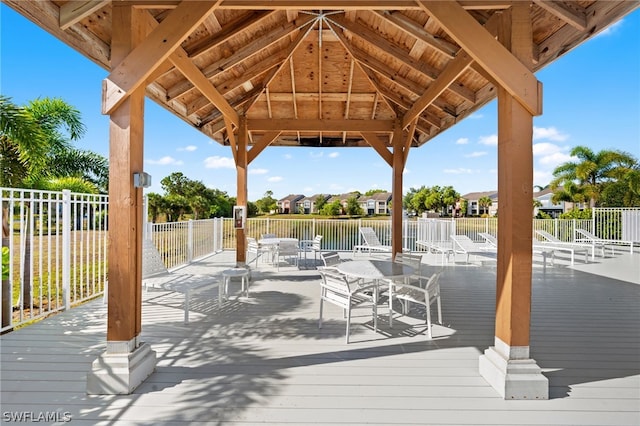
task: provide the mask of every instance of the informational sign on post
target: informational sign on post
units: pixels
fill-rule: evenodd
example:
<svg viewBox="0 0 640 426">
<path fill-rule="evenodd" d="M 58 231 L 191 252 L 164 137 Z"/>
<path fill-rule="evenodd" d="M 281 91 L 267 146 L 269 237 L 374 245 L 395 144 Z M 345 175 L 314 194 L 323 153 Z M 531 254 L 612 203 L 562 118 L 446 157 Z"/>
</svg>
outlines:
<svg viewBox="0 0 640 426">
<path fill-rule="evenodd" d="M 246 206 L 234 206 L 233 210 L 234 226 L 235 229 L 243 229 L 245 228 L 246 220 Z"/>
</svg>

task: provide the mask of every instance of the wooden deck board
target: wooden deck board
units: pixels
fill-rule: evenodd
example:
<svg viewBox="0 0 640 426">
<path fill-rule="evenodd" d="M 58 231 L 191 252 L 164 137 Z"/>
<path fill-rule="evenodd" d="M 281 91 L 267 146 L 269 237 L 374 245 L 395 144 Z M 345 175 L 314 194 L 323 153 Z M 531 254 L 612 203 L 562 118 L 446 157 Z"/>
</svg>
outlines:
<svg viewBox="0 0 640 426">
<path fill-rule="evenodd" d="M 550 382 L 550 401 L 503 401 L 478 373 L 478 356 L 493 343 L 493 311 L 495 303 L 495 267 L 446 266 L 441 279 L 445 326 L 435 325 L 433 341 L 416 332 L 425 330 L 420 316 L 395 318 L 392 330 L 388 327 L 385 308 L 379 321 L 380 333 L 374 333 L 368 314 L 355 317 L 351 344 L 344 345 L 345 328 L 341 310 L 327 309 L 324 327 L 318 330 L 317 275 L 312 271 L 298 271 L 291 267 L 281 268 L 280 276 L 265 266 L 254 272 L 250 299 L 232 297 L 219 312 L 212 294 L 193 297 L 189 325 L 184 325 L 181 294 L 148 290 L 144 296 L 142 341 L 148 342 L 157 353 L 157 370 L 130 396 L 86 396 L 86 374 L 94 358 L 104 350 L 106 330 L 106 307 L 98 300 L 0 337 L 2 412 L 70 412 L 73 425 L 153 424 L 158 425 L 209 424 L 333 425 L 522 424 L 640 425 L 640 282 L 632 283 L 563 267 L 534 270 L 532 311 L 531 352 Z M 222 255 L 208 259 L 213 269 L 230 260 Z"/>
</svg>

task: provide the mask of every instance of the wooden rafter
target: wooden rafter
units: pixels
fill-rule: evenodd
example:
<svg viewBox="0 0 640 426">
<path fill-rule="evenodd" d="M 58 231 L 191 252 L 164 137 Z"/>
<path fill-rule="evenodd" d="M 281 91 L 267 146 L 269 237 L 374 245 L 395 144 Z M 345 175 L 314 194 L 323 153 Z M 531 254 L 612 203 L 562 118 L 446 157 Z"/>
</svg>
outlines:
<svg viewBox="0 0 640 426">
<path fill-rule="evenodd" d="M 365 132 L 360 132 L 360 133 L 365 141 L 378 153 L 389 166 L 393 166 L 393 155 L 387 147 L 386 143 L 382 139 L 380 135 L 376 133 L 363 131 Z"/>
<path fill-rule="evenodd" d="M 59 21 L 60 29 L 65 30 L 105 6 L 112 2 L 109 0 L 73 0 L 66 3 L 60 7 L 60 12 Z"/>
<path fill-rule="evenodd" d="M 587 27 L 587 19 L 583 9 L 581 12 L 569 8 L 559 1 L 541 0 L 534 0 L 535 4 L 546 10 L 575 28 L 581 31 L 585 31 Z"/>
<path fill-rule="evenodd" d="M 248 119 L 248 129 L 251 131 L 273 131 L 277 130 L 286 131 L 313 131 L 322 132 L 333 131 L 340 129 L 349 132 L 360 132 L 364 131 L 383 132 L 393 132 L 394 120 L 351 120 L 335 119 L 331 120 L 317 119 Z"/>
<path fill-rule="evenodd" d="M 454 2 L 431 2 L 423 0 L 417 0 L 427 13 L 433 17 L 451 37 L 503 87 L 534 115 L 540 115 L 542 110 L 541 95 L 541 88 L 534 74 L 518 60 L 488 32 L 466 11 L 458 4 Z"/>
<path fill-rule="evenodd" d="M 108 114 L 136 89 L 142 85 L 153 71 L 168 58 L 188 35 L 217 7 L 221 0 L 216 1 L 184 2 L 171 12 L 167 18 L 109 74 L 103 83 L 103 113 Z"/>
</svg>

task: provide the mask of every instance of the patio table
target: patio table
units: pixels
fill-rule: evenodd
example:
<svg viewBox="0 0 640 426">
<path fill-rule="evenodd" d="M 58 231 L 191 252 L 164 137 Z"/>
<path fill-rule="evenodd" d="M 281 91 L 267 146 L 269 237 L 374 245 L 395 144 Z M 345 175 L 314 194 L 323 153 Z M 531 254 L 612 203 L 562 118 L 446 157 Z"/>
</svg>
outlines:
<svg viewBox="0 0 640 426">
<path fill-rule="evenodd" d="M 374 288 L 376 292 L 375 296 L 376 304 L 378 300 L 380 281 L 406 277 L 415 273 L 415 268 L 407 264 L 393 262 L 392 260 L 370 259 L 366 260 L 356 260 L 340 263 L 335 266 L 338 271 L 348 276 L 371 280 L 376 284 Z M 389 325 L 392 326 L 392 317 L 393 313 L 392 306 L 392 286 L 389 286 Z"/>
</svg>

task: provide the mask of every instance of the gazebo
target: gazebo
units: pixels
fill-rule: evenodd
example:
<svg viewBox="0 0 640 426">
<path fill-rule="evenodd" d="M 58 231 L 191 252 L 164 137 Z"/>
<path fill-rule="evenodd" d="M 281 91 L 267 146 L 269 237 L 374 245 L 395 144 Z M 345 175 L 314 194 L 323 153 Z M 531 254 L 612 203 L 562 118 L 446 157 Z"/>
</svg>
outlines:
<svg viewBox="0 0 640 426">
<path fill-rule="evenodd" d="M 402 0 L 239 0 L 41 1 L 3 0 L 6 4 L 110 72 L 103 82 L 103 113 L 110 116 L 109 302 L 106 351 L 94 363 L 87 382 L 89 393 L 130 393 L 154 370 L 155 353 L 138 339 L 141 326 L 142 188 L 144 184 L 144 101 L 145 95 L 220 144 L 229 146 L 237 167 L 237 202 L 240 207 L 247 205 L 247 166 L 268 146 L 353 147 L 373 148 L 390 167 L 394 211 L 402 211 L 402 172 L 411 148 L 418 148 L 497 97 L 498 103 L 498 188 L 500 197 L 495 343 L 479 359 L 480 374 L 506 399 L 547 399 L 548 383 L 529 353 L 532 258 L 532 225 L 521 218 L 530 217 L 533 186 L 532 151 L 533 117 L 543 113 L 542 88 L 534 73 L 638 7 L 638 1 L 579 0 L 575 1 L 538 0 L 528 1 L 474 0 L 446 1 Z M 392 252 L 401 252 L 401 215 L 392 215 Z M 246 263 L 244 229 L 237 229 L 236 263 Z"/>
</svg>

